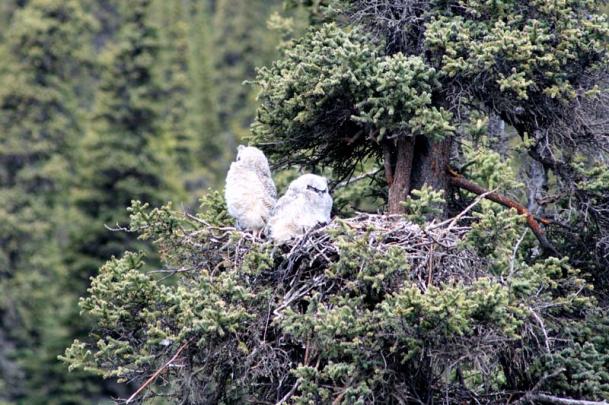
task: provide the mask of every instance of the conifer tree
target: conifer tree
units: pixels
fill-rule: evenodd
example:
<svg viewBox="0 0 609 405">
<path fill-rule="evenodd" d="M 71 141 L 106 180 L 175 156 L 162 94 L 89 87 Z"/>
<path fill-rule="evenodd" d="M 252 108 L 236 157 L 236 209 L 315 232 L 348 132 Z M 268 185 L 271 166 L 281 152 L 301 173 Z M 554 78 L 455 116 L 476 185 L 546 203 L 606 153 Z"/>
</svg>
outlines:
<svg viewBox="0 0 609 405">
<path fill-rule="evenodd" d="M 3 35 L 10 24 L 11 19 L 16 10 L 23 7 L 27 4 L 27 0 L 6 0 L 0 4 L 0 22 L 2 23 L 0 26 L 0 35 Z"/>
<path fill-rule="evenodd" d="M 6 32 L 0 76 L 3 84 L 0 90 L 0 264 L 0 338 L 0 399 L 39 403 L 48 395 L 67 400 L 80 387 L 76 375 L 67 377 L 55 359 L 65 341 L 74 338 L 66 334 L 61 319 L 76 302 L 76 296 L 70 301 L 69 292 L 63 289 L 68 275 L 60 252 L 65 246 L 65 207 L 68 186 L 73 172 L 74 148 L 82 129 L 77 88 L 82 83 L 90 63 L 86 38 L 93 24 L 91 17 L 84 12 L 77 0 L 32 0 L 22 9 L 16 11 Z"/>
<path fill-rule="evenodd" d="M 172 149 L 185 186 L 192 200 L 196 200 L 206 187 L 217 184 L 221 174 L 225 169 L 224 140 L 219 130 L 215 99 L 215 94 L 211 86 L 212 74 L 212 49 L 208 7 L 205 2 L 184 2 L 179 0 L 157 1 L 154 9 L 157 22 L 160 27 L 160 62 L 156 67 L 160 73 L 163 90 L 162 133 L 167 137 Z"/>
<path fill-rule="evenodd" d="M 204 169 L 191 186 L 195 189 L 202 189 L 212 186 L 217 186 L 222 183 L 228 159 L 226 146 L 230 140 L 221 129 L 219 117 L 218 89 L 214 84 L 214 69 L 216 57 L 213 34 L 211 6 L 210 2 L 200 2 L 196 1 L 191 3 L 188 10 L 189 40 L 192 45 L 189 49 L 189 74 L 191 82 L 192 96 L 189 102 L 191 113 L 189 121 L 197 135 L 196 160 Z"/>
<path fill-rule="evenodd" d="M 193 129 L 189 124 L 189 101 L 192 96 L 190 91 L 188 65 L 188 57 L 190 50 L 186 12 L 181 1 L 165 1 L 156 3 L 158 26 L 163 27 L 159 32 L 160 46 L 158 69 L 160 75 L 164 101 L 161 113 L 163 123 L 162 131 L 169 136 L 172 143 L 177 163 L 182 172 L 192 172 L 195 164 L 196 141 Z"/>
<path fill-rule="evenodd" d="M 254 104 L 255 92 L 252 87 L 243 85 L 244 80 L 252 80 L 255 76 L 255 68 L 267 64 L 275 54 L 275 48 L 278 44 L 277 37 L 266 28 L 266 20 L 281 3 L 275 0 L 271 1 L 219 0 L 216 5 L 214 21 L 215 48 L 217 52 L 215 68 L 215 83 L 217 88 L 220 120 L 223 130 L 231 134 L 234 142 L 238 142 L 244 138 L 254 116 Z"/>
<path fill-rule="evenodd" d="M 428 183 L 435 188 L 448 189 L 449 178 L 444 169 L 449 160 L 451 139 L 460 124 L 475 112 L 495 113 L 525 137 L 548 132 L 551 119 L 541 122 L 539 116 L 567 116 L 567 105 L 593 88 L 597 81 L 584 79 L 596 75 L 606 47 L 602 33 L 603 18 L 596 9 L 588 23 L 584 22 L 594 5 L 584 1 L 567 6 L 534 4 L 529 8 L 510 1 L 484 5 L 467 1 L 462 8 L 450 2 L 444 5 L 414 1 L 393 5 L 375 2 L 316 2 L 314 9 L 332 19 L 337 13 L 348 19 L 359 32 L 347 33 L 341 27 L 323 26 L 300 41 L 273 67 L 261 74 L 262 101 L 256 131 L 260 142 L 271 141 L 271 133 L 283 133 L 285 138 L 280 155 L 297 150 L 315 153 L 313 162 L 334 166 L 340 173 L 348 174 L 351 167 L 349 157 L 374 156 L 382 158 L 389 187 L 389 205 L 392 212 L 402 211 L 401 203 L 411 190 Z M 404 87 L 395 79 L 405 77 L 399 69 L 415 63 L 423 76 L 415 78 L 418 89 Z M 319 45 L 325 52 L 337 56 L 327 62 L 319 55 Z M 400 91 L 409 98 L 416 93 L 418 106 L 398 96 Z M 293 92 L 293 86 L 307 86 L 313 92 Z M 337 120 L 345 124 L 341 127 L 327 128 L 323 125 Z M 298 104 L 288 110 L 279 107 L 283 101 L 291 106 L 292 101 Z M 508 18 L 514 26 L 503 26 L 502 18 Z M 533 60 L 520 56 L 524 53 L 533 56 Z M 339 71 L 335 65 L 349 66 Z M 296 72 L 292 79 L 280 80 Z M 335 156 L 339 149 L 345 156 Z M 359 52 L 370 53 L 365 58 Z M 507 63 L 493 63 L 498 59 Z M 290 118 L 298 118 L 292 125 Z M 311 68 L 303 70 L 303 64 Z"/>
<path fill-rule="evenodd" d="M 139 0 L 127 3 L 121 3 L 120 12 L 121 19 L 116 39 L 102 56 L 103 68 L 90 127 L 80 146 L 80 156 L 77 175 L 79 180 L 73 192 L 74 201 L 83 217 L 80 226 L 74 233 L 75 253 L 72 266 L 79 269 L 83 282 L 97 269 L 100 263 L 121 252 L 126 247 L 137 243 L 131 238 L 108 230 L 103 226 L 114 227 L 127 221 L 126 208 L 134 198 L 156 205 L 173 195 L 169 192 L 178 190 L 171 181 L 171 161 L 167 160 L 169 146 L 162 137 L 159 105 L 162 89 L 154 68 L 159 46 L 157 33 L 148 19 L 149 0 Z"/>
</svg>

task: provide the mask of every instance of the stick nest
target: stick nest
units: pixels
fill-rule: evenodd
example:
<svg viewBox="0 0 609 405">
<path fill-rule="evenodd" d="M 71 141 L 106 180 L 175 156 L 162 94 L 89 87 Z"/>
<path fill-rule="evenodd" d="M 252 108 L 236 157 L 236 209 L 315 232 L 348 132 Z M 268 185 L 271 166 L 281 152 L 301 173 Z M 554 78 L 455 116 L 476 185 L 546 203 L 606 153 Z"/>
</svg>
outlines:
<svg viewBox="0 0 609 405">
<path fill-rule="evenodd" d="M 383 255 L 391 249 L 399 248 L 405 256 L 404 268 L 409 269 L 406 275 L 408 280 L 416 283 L 423 292 L 431 284 L 439 284 L 457 281 L 468 284 L 477 279 L 482 273 L 476 270 L 486 267 L 484 260 L 461 244 L 462 238 L 471 228 L 464 226 L 457 226 L 455 220 L 429 224 L 423 228 L 407 220 L 402 215 L 379 215 L 361 213 L 352 218 L 346 219 L 334 219 L 329 225 L 316 227 L 285 245 L 277 246 L 271 242 L 249 232 L 243 232 L 231 227 L 215 227 L 205 222 L 204 242 L 208 244 L 197 262 L 221 266 L 229 261 L 236 269 L 241 267 L 254 246 L 264 246 L 269 249 L 274 261 L 273 267 L 261 275 L 281 284 L 286 283 L 292 286 L 314 279 L 318 281 L 324 276 L 318 271 L 328 268 L 341 257 L 341 242 L 347 234 L 349 240 L 360 240 L 365 239 L 370 250 Z M 201 246 L 202 231 L 198 231 L 186 237 L 190 244 Z"/>
</svg>

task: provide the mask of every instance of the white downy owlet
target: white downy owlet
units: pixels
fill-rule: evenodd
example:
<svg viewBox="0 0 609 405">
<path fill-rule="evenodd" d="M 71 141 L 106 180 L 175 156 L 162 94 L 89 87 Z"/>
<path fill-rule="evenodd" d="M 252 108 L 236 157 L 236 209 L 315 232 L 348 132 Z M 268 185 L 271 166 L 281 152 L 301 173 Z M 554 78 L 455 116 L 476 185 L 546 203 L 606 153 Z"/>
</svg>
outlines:
<svg viewBox="0 0 609 405">
<path fill-rule="evenodd" d="M 333 202 L 329 192 L 326 178 L 312 174 L 305 174 L 292 182 L 283 196 L 277 202 L 272 212 L 268 227 L 268 235 L 277 242 L 282 243 L 287 241 L 294 237 L 301 235 L 311 228 L 319 224 L 326 224 L 330 222 L 330 216 Z"/>
<path fill-rule="evenodd" d="M 237 227 L 243 230 L 259 231 L 264 228 L 269 218 L 272 209 L 276 201 L 276 190 L 267 159 L 262 151 L 254 147 L 238 146 L 236 161 L 232 163 L 227 175 L 225 189 L 225 197 L 229 214 L 236 219 Z"/>
</svg>

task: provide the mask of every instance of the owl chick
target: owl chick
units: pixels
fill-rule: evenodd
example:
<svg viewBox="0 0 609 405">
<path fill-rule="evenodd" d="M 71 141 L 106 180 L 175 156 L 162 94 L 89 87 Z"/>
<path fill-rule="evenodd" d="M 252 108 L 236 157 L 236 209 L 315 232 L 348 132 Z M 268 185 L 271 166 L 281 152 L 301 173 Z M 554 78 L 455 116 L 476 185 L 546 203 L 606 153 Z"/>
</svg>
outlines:
<svg viewBox="0 0 609 405">
<path fill-rule="evenodd" d="M 232 163 L 227 175 L 225 189 L 225 197 L 229 214 L 236 219 L 238 228 L 245 230 L 260 231 L 265 227 L 276 200 L 276 189 L 271 174 L 268 162 L 263 152 L 256 148 L 239 145 L 236 161 Z"/>
<path fill-rule="evenodd" d="M 311 174 L 306 174 L 291 182 L 285 194 L 277 201 L 268 224 L 268 234 L 275 241 L 281 243 L 285 242 L 296 236 L 304 234 L 307 230 L 321 223 L 329 223 L 331 210 L 333 202 L 329 192 L 326 178 Z"/>
</svg>

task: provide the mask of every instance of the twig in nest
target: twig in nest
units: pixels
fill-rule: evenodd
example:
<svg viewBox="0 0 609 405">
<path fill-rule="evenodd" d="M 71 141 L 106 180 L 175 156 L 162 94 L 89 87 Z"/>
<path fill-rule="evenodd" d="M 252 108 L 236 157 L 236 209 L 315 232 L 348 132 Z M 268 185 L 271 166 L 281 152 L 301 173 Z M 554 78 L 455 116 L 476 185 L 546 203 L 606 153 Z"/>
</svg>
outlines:
<svg viewBox="0 0 609 405">
<path fill-rule="evenodd" d="M 443 237 L 449 233 L 452 228 L 456 225 L 461 218 L 477 205 L 478 205 L 481 200 L 494 191 L 488 191 L 480 195 L 467 207 L 463 211 L 453 218 L 434 225 L 427 230 L 431 230 L 439 227 L 443 227 L 447 224 L 449 225 L 445 227 L 440 235 Z M 433 262 L 434 250 L 435 244 L 431 246 L 429 253 L 428 266 L 428 271 L 427 286 L 432 285 L 433 279 Z M 445 248 L 450 248 L 444 245 L 440 242 L 435 239 L 432 234 L 426 232 L 429 237 L 435 242 Z"/>
<path fill-rule="evenodd" d="M 334 400 L 332 403 L 332 405 L 339 405 L 347 391 L 345 388 Z"/>
<path fill-rule="evenodd" d="M 542 319 L 541 318 L 535 311 L 531 311 L 532 316 L 534 317 L 539 324 L 544 336 L 544 342 L 547 353 L 551 353 L 550 347 L 549 344 L 549 338 Z"/>
<path fill-rule="evenodd" d="M 444 225 L 448 224 L 443 233 L 442 234 L 444 235 L 448 233 L 462 217 L 466 214 L 477 205 L 479 204 L 481 200 L 485 198 L 490 194 L 495 192 L 495 190 L 491 190 L 493 191 L 488 191 L 477 196 L 475 200 L 467 207 L 457 215 L 453 218 L 447 220 L 434 225 L 427 229 L 434 229 L 439 227 L 443 227 Z"/>
<path fill-rule="evenodd" d="M 597 401 L 581 400 L 566 398 L 543 394 L 529 394 L 522 398 L 526 401 L 530 401 L 540 403 L 545 403 L 559 405 L 609 405 L 609 403 L 605 401 Z"/>
<path fill-rule="evenodd" d="M 279 401 L 278 400 L 277 405 L 283 404 L 289 400 L 296 390 L 298 388 L 299 382 L 297 381 L 293 386 L 289 392 Z"/>
</svg>

